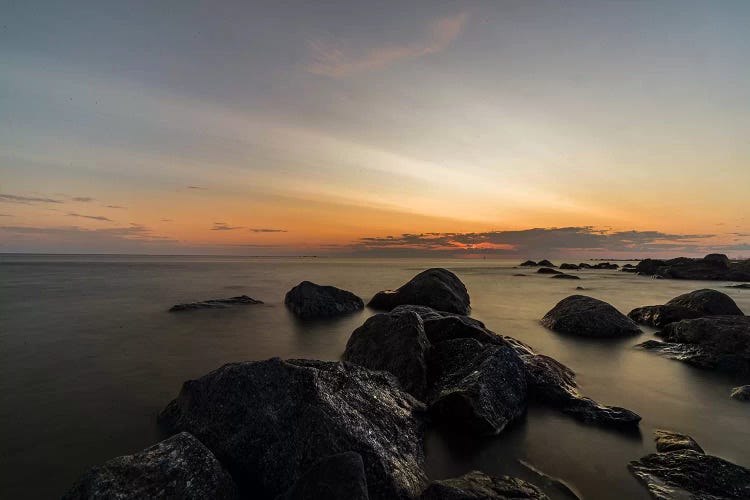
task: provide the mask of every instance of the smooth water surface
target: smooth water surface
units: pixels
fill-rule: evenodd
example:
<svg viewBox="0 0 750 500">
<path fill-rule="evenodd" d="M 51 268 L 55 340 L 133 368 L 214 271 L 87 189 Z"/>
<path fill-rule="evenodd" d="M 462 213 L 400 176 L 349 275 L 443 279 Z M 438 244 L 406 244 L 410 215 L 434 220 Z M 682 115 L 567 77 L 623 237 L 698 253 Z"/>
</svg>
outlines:
<svg viewBox="0 0 750 500">
<path fill-rule="evenodd" d="M 430 432 L 426 440 L 427 468 L 430 478 L 443 478 L 478 469 L 488 473 L 521 476 L 544 488 L 552 497 L 561 498 L 559 491 L 524 466 L 522 462 L 567 482 L 585 498 L 648 498 L 645 490 L 627 473 L 627 463 L 653 451 L 652 429 L 665 428 L 690 434 L 709 452 L 750 468 L 750 405 L 729 399 L 730 388 L 750 381 L 696 369 L 631 347 L 651 336 L 651 332 L 624 340 L 584 340 L 552 333 L 539 325 L 539 319 L 560 299 L 579 292 L 607 301 L 625 313 L 637 306 L 662 303 L 681 293 L 700 288 L 716 288 L 732 296 L 746 314 L 750 311 L 750 291 L 724 288 L 729 283 L 656 280 L 613 271 L 578 271 L 581 281 L 556 280 L 501 260 L 360 260 L 356 259 L 105 256 L 0 256 L 0 429 L 2 446 L 0 488 L 1 498 L 58 498 L 82 472 L 113 457 L 137 451 L 161 439 L 155 416 L 178 392 L 184 380 L 197 377 L 227 362 L 264 359 L 275 356 L 338 360 L 351 332 L 374 312 L 369 310 L 334 320 L 303 322 L 296 319 L 282 306 L 285 292 L 303 279 L 351 290 L 367 300 L 378 290 L 397 287 L 423 269 L 440 266 L 454 270 L 468 287 L 475 316 L 496 332 L 515 337 L 576 370 L 581 392 L 603 403 L 627 407 L 643 416 L 639 433 L 625 433 L 580 423 L 560 413 L 531 407 L 525 419 L 495 438 L 475 439 L 443 430 Z M 242 294 L 263 300 L 264 305 L 173 313 L 166 312 L 172 304 Z"/>
</svg>

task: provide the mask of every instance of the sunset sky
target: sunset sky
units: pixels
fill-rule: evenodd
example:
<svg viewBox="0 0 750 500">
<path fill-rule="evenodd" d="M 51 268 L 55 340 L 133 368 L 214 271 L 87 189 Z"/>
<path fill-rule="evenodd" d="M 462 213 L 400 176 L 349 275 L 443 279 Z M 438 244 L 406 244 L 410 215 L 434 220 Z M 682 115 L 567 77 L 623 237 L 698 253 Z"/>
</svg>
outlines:
<svg viewBox="0 0 750 500">
<path fill-rule="evenodd" d="M 609 256 L 697 255 L 712 251 L 750 257 L 750 1 L 437 1 L 407 2 L 99 1 L 33 2 L 5 1 L 0 19 L 0 252 L 292 255 Z"/>
</svg>

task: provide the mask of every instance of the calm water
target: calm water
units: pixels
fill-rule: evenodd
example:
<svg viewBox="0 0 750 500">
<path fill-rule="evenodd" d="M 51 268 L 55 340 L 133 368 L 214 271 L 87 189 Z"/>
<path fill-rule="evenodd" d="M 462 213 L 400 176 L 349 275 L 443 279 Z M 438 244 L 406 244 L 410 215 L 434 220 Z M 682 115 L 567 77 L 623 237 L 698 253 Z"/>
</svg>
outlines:
<svg viewBox="0 0 750 500">
<path fill-rule="evenodd" d="M 570 484 L 586 498 L 649 498 L 625 468 L 628 462 L 654 450 L 651 435 L 654 428 L 667 428 L 691 434 L 707 451 L 750 468 L 750 406 L 728 399 L 730 387 L 750 382 L 699 370 L 631 347 L 652 334 L 617 342 L 581 340 L 548 332 L 537 322 L 557 301 L 573 293 L 585 293 L 604 300 L 625 312 L 636 306 L 661 303 L 681 293 L 710 286 L 730 294 L 745 312 L 750 312 L 750 292 L 723 288 L 726 283 L 655 280 L 612 271 L 581 271 L 582 281 L 554 280 L 540 274 L 514 278 L 516 261 L 483 260 L 471 261 L 288 259 L 194 257 L 0 256 L 0 461 L 0 498 L 58 498 L 82 471 L 115 456 L 135 452 L 160 439 L 155 416 L 178 392 L 183 380 L 198 377 L 226 362 L 281 356 L 337 360 L 351 332 L 373 313 L 369 310 L 336 320 L 307 323 L 298 322 L 282 305 L 285 292 L 303 279 L 350 289 L 367 300 L 380 289 L 397 287 L 424 268 L 440 266 L 454 270 L 470 289 L 474 315 L 495 331 L 518 338 L 575 369 L 582 392 L 602 402 L 626 407 L 643 415 L 640 434 L 628 434 L 581 424 L 561 414 L 532 407 L 524 421 L 495 438 L 473 442 L 461 436 L 432 432 L 426 442 L 428 474 L 435 479 L 479 469 L 488 473 L 518 475 L 544 487 L 544 482 L 520 464 L 519 459 Z M 243 294 L 266 301 L 265 305 L 171 314 L 166 310 L 175 303 Z M 587 292 L 575 292 L 576 286 L 586 286 Z"/>
</svg>

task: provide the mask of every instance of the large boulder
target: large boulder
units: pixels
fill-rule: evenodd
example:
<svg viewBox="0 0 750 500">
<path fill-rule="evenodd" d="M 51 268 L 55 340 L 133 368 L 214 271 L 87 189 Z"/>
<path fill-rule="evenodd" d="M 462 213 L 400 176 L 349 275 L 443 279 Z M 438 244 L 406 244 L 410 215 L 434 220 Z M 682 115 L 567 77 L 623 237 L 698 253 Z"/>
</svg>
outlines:
<svg viewBox="0 0 750 500">
<path fill-rule="evenodd" d="M 652 306 L 645 306 L 636 308 L 628 313 L 628 317 L 637 323 L 656 327 L 660 327 L 673 322 L 685 319 L 690 319 L 700 317 L 701 313 L 680 305 L 656 305 Z"/>
<path fill-rule="evenodd" d="M 710 289 L 701 289 L 681 295 L 670 300 L 666 305 L 681 306 L 696 312 L 702 316 L 727 315 L 735 315 L 742 316 L 744 315 L 732 298 L 721 292 Z"/>
<path fill-rule="evenodd" d="M 330 317 L 353 312 L 364 308 L 363 300 L 351 292 L 331 286 L 322 286 L 308 281 L 304 281 L 288 291 L 285 297 L 285 306 L 295 314 L 303 318 Z"/>
<path fill-rule="evenodd" d="M 475 339 L 461 338 L 438 343 L 434 348 L 435 354 L 436 380 L 429 396 L 430 411 L 436 421 L 449 424 L 452 430 L 461 430 L 481 435 L 496 435 L 514 420 L 525 413 L 527 389 L 524 367 L 517 353 L 510 346 L 484 345 Z"/>
<path fill-rule="evenodd" d="M 80 478 L 62 498 L 66 500 L 102 499 L 137 500 L 146 498 L 163 499 L 179 499 L 202 500 L 208 498 L 223 500 L 238 499 L 239 493 L 236 484 L 208 448 L 189 433 L 183 432 L 135 454 L 118 457 L 92 469 Z"/>
<path fill-rule="evenodd" d="M 433 481 L 421 495 L 420 500 L 548 500 L 547 496 L 535 486 L 523 480 L 507 476 L 493 477 L 479 471 L 472 471 L 459 477 Z"/>
<path fill-rule="evenodd" d="M 248 305 L 263 304 L 261 300 L 254 299 L 246 295 L 242 295 L 240 296 L 222 299 L 212 299 L 201 301 L 174 305 L 168 310 L 171 312 L 177 312 L 202 309 L 218 309 L 227 308 L 233 305 Z"/>
<path fill-rule="evenodd" d="M 750 498 L 750 470 L 717 457 L 705 454 L 700 451 L 679 446 L 673 451 L 653 453 L 629 464 L 630 471 L 640 482 L 644 484 L 653 498 L 661 500 L 692 499 L 708 500 L 731 499 L 737 500 Z M 697 445 L 689 436 L 683 436 Z"/>
<path fill-rule="evenodd" d="M 426 336 L 422 319 L 416 312 L 406 311 L 395 311 L 385 314 L 377 314 L 367 319 L 365 323 L 354 331 L 348 341 L 342 359 L 371 369 L 388 371 L 396 376 L 404 390 L 421 400 L 425 398 L 427 389 L 428 357 L 430 343 Z"/>
<path fill-rule="evenodd" d="M 366 475 L 362 458 L 357 452 L 345 452 L 340 454 L 326 457 L 317 462 L 301 476 L 299 480 L 284 494 L 276 498 L 276 500 L 369 500 Z"/>
<path fill-rule="evenodd" d="M 542 318 L 541 322 L 545 327 L 558 332 L 587 337 L 598 337 L 605 338 L 631 336 L 642 332 L 633 321 L 622 314 L 609 304 L 603 301 L 591 297 L 580 295 L 572 295 L 562 300 Z"/>
<path fill-rule="evenodd" d="M 407 304 L 427 306 L 437 310 L 460 314 L 468 314 L 470 310 L 470 298 L 465 286 L 455 274 L 445 269 L 439 268 L 432 268 L 420 273 L 396 290 L 389 290 L 378 292 L 367 305 L 373 308 L 389 311 L 398 306 Z"/>
<path fill-rule="evenodd" d="M 701 259 L 695 259 L 683 257 L 668 260 L 646 259 L 640 262 L 636 267 L 638 273 L 644 275 L 650 275 L 676 279 L 736 281 L 750 281 L 750 259 L 743 261 L 731 262 L 724 254 L 710 254 Z"/>
<path fill-rule="evenodd" d="M 648 341 L 638 345 L 642 348 L 657 351 L 667 356 L 699 367 L 719 370 L 742 375 L 750 374 L 750 316 L 712 316 L 708 317 L 685 320 L 668 324 L 657 335 L 663 338 L 665 342 Z"/>
<path fill-rule="evenodd" d="M 386 372 L 374 372 L 355 364 L 306 360 L 282 360 L 274 358 L 266 361 L 228 364 L 198 379 L 185 382 L 178 397 L 168 405 L 160 415 L 160 422 L 174 432 L 187 431 L 199 438 L 227 468 L 246 496 L 257 498 L 272 498 L 287 491 L 321 458 L 353 450 L 363 458 L 369 496 L 373 500 L 413 498 L 421 492 L 426 482 L 422 438 L 424 405 L 400 389 L 394 377 Z"/>
</svg>

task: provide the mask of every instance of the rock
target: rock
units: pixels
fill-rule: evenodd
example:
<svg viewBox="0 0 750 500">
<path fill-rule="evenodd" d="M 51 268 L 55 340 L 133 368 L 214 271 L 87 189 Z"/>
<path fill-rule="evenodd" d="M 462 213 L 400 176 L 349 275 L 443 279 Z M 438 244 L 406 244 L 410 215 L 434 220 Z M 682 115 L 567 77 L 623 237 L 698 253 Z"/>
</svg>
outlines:
<svg viewBox="0 0 750 500">
<path fill-rule="evenodd" d="M 620 265 L 607 262 L 603 262 L 595 264 L 591 267 L 594 269 L 600 269 L 615 270 L 619 268 L 619 266 Z"/>
<path fill-rule="evenodd" d="M 522 277 L 527 275 L 525 274 L 519 273 L 512 275 L 515 277 Z"/>
<path fill-rule="evenodd" d="M 642 348 L 657 351 L 664 355 L 699 367 L 724 371 L 741 375 L 750 374 L 750 316 L 712 316 L 708 317 L 685 320 L 668 324 L 657 335 L 664 338 L 665 342 L 647 341 L 637 346 Z"/>
<path fill-rule="evenodd" d="M 733 399 L 741 401 L 750 401 L 750 385 L 743 385 L 745 386 L 740 386 L 733 389 L 730 396 Z"/>
<path fill-rule="evenodd" d="M 731 285 L 727 286 L 727 288 L 744 289 L 750 289 L 750 284 L 746 283 L 744 284 Z"/>
<path fill-rule="evenodd" d="M 662 500 L 685 499 L 717 500 L 722 499 L 750 499 L 750 470 L 717 457 L 690 449 L 679 448 L 675 451 L 653 453 L 629 464 L 630 471 L 640 482 L 644 484 L 653 498 Z M 695 442 L 687 436 L 683 436 L 690 441 Z"/>
<path fill-rule="evenodd" d="M 520 264 L 520 266 L 527 267 L 534 267 L 539 265 L 534 261 L 530 260 L 528 260 Z"/>
<path fill-rule="evenodd" d="M 392 313 L 411 311 L 417 314 L 422 318 L 426 335 L 430 343 L 434 345 L 447 340 L 452 340 L 460 338 L 472 338 L 484 344 L 508 345 L 507 338 L 490 331 L 482 322 L 467 316 L 437 311 L 428 307 L 406 305 L 395 308 Z"/>
<path fill-rule="evenodd" d="M 173 306 L 168 310 L 171 312 L 175 312 L 200 309 L 213 309 L 226 308 L 232 305 L 246 305 L 263 304 L 263 302 L 252 298 L 246 295 L 239 296 L 225 299 L 213 299 L 197 302 L 178 304 Z"/>
<path fill-rule="evenodd" d="M 637 273 L 637 269 L 634 267 L 627 267 L 623 266 L 620 270 L 621 272 L 632 273 Z"/>
<path fill-rule="evenodd" d="M 538 268 L 537 273 L 542 274 L 551 274 L 558 275 L 563 274 L 563 273 L 557 270 L 547 267 L 543 267 L 539 269 Z"/>
<path fill-rule="evenodd" d="M 692 437 L 671 431 L 665 430 L 655 430 L 654 432 L 657 451 L 660 452 L 670 452 L 680 450 L 692 450 L 700 453 L 704 453 L 704 451 Z"/>
<path fill-rule="evenodd" d="M 521 356 L 525 366 L 530 394 L 538 402 L 558 409 L 582 421 L 601 425 L 620 426 L 637 426 L 642 417 L 631 411 L 623 408 L 602 405 L 591 399 L 583 396 L 579 393 L 575 381 L 575 373 L 567 367 L 550 357 L 538 354 L 525 354 Z"/>
<path fill-rule="evenodd" d="M 543 492 L 533 485 L 520 479 L 504 476 L 494 477 L 478 471 L 472 471 L 460 477 L 433 481 L 420 496 L 421 500 L 528 500 L 544 500 L 549 499 Z"/>
<path fill-rule="evenodd" d="M 585 290 L 587 289 L 581 286 L 577 286 L 576 289 L 577 290 Z"/>
<path fill-rule="evenodd" d="M 635 269 L 635 266 L 633 264 L 627 263 L 622 266 L 623 269 Z"/>
<path fill-rule="evenodd" d="M 594 267 L 590 264 L 586 263 L 579 263 L 579 265 L 578 265 L 580 269 L 591 269 Z"/>
<path fill-rule="evenodd" d="M 540 261 L 536 264 L 539 266 L 552 267 L 550 268 L 557 267 L 548 260 L 545 259 Z"/>
<path fill-rule="evenodd" d="M 135 454 L 115 458 L 100 466 L 95 467 L 81 477 L 62 498 L 66 500 L 82 499 L 115 499 L 122 500 L 150 498 L 169 499 L 190 499 L 199 500 L 210 498 L 227 500 L 239 498 L 237 486 L 212 453 L 199 441 L 189 433 L 183 432 Z"/>
<path fill-rule="evenodd" d="M 427 389 L 427 357 L 431 346 L 425 333 L 423 321 L 417 313 L 407 310 L 395 311 L 388 314 L 377 314 L 367 319 L 365 323 L 354 331 L 348 341 L 342 359 L 375 370 L 388 371 L 398 379 L 402 388 L 420 400 L 424 400 Z"/>
<path fill-rule="evenodd" d="M 557 279 L 571 279 L 576 280 L 580 279 L 578 276 L 561 273 L 559 274 L 554 275 L 550 278 Z"/>
<path fill-rule="evenodd" d="M 333 500 L 368 500 L 367 481 L 362 457 L 358 453 L 352 452 L 346 452 L 326 457 L 317 462 L 303 474 L 290 490 L 275 500 L 316 500 L 320 499 Z"/>
<path fill-rule="evenodd" d="M 586 337 L 618 337 L 634 335 L 642 332 L 633 321 L 622 314 L 609 304 L 605 302 L 591 297 L 580 295 L 572 295 L 562 300 L 541 319 L 542 325 L 554 331 Z"/>
<path fill-rule="evenodd" d="M 743 312 L 739 308 L 732 298 L 721 292 L 710 289 L 701 289 L 681 295 L 670 300 L 667 305 L 681 306 L 694 311 L 702 316 L 727 315 L 734 315 L 743 316 Z"/>
<path fill-rule="evenodd" d="M 354 312 L 364 308 L 363 300 L 351 292 L 331 286 L 322 286 L 308 281 L 304 281 L 288 291 L 285 297 L 285 304 L 290 311 L 302 318 L 330 317 Z"/>
<path fill-rule="evenodd" d="M 731 262 L 723 254 L 711 254 L 702 259 L 694 259 L 682 257 L 668 260 L 646 259 L 640 262 L 636 267 L 638 273 L 644 275 L 652 275 L 675 279 L 710 280 L 733 281 L 750 281 L 750 259 L 742 261 Z"/>
<path fill-rule="evenodd" d="M 700 317 L 700 313 L 686 307 L 678 305 L 657 305 L 653 306 L 645 306 L 634 309 L 627 316 L 637 323 L 656 327 L 660 327 L 670 323 L 684 319 L 690 319 Z"/>
<path fill-rule="evenodd" d="M 561 269 L 570 270 L 577 270 L 581 268 L 576 264 L 562 263 L 559 268 Z"/>
<path fill-rule="evenodd" d="M 495 435 L 500 433 L 507 425 L 525 413 L 527 387 L 524 367 L 517 353 L 508 346 L 484 345 L 473 339 L 457 339 L 442 342 L 434 346 L 436 373 L 436 381 L 429 397 L 430 411 L 436 421 L 450 426 L 452 432 L 463 431 L 481 435 Z"/>
<path fill-rule="evenodd" d="M 179 395 L 160 415 L 160 422 L 171 431 L 188 431 L 200 439 L 228 469 L 248 498 L 272 498 L 287 491 L 322 457 L 353 451 L 361 455 L 366 473 L 369 496 L 372 500 L 413 498 L 421 492 L 426 482 L 422 441 L 424 405 L 400 389 L 394 377 L 386 372 L 374 372 L 354 364 L 306 360 L 282 360 L 275 358 L 265 361 L 228 364 L 198 379 L 185 382 Z"/>
<path fill-rule="evenodd" d="M 430 307 L 437 310 L 460 314 L 468 314 L 470 310 L 470 298 L 465 286 L 456 275 L 446 269 L 438 268 L 432 268 L 420 273 L 395 291 L 390 290 L 378 292 L 370 301 L 368 305 L 374 309 L 391 310 L 400 305 L 420 305 Z"/>
</svg>

